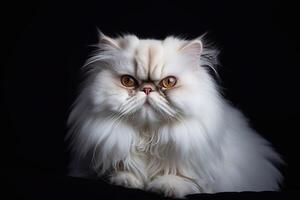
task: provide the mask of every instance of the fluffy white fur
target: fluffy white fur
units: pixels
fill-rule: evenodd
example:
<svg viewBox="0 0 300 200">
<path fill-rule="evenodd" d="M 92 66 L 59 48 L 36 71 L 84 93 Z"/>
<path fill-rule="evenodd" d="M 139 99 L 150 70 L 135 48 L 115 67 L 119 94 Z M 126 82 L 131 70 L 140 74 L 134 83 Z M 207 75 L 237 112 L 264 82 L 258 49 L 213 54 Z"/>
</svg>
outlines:
<svg viewBox="0 0 300 200">
<path fill-rule="evenodd" d="M 194 40 L 185 40 L 174 37 L 168 37 L 163 40 L 139 39 L 133 35 L 127 35 L 113 39 L 100 33 L 98 49 L 92 57 L 86 62 L 87 78 L 75 103 L 69 118 L 71 144 L 74 159 L 71 165 L 71 175 L 87 177 L 107 175 L 111 183 L 127 187 L 143 189 L 162 193 L 167 196 L 180 197 L 194 193 L 210 193 L 230 191 L 251 191 L 278 190 L 282 176 L 274 165 L 282 163 L 280 157 L 273 150 L 269 143 L 248 126 L 247 121 L 243 115 L 229 104 L 218 92 L 216 84 L 208 71 L 207 66 L 214 69 L 216 50 L 207 48 L 204 44 L 201 37 Z M 177 77 L 177 83 L 174 88 L 163 91 L 157 90 L 151 92 L 148 96 L 139 89 L 128 89 L 121 84 L 120 77 L 125 74 L 133 76 L 141 83 L 145 81 L 155 86 L 162 79 L 170 75 Z M 148 97 L 149 104 L 144 104 Z"/>
</svg>

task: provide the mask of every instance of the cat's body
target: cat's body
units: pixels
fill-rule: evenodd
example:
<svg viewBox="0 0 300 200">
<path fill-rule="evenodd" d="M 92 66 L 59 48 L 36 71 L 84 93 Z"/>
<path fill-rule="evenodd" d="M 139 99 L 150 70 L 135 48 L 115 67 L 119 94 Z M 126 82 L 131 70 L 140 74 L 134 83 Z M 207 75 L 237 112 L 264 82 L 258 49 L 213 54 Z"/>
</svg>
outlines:
<svg viewBox="0 0 300 200">
<path fill-rule="evenodd" d="M 169 37 L 162 41 L 156 40 L 140 40 L 136 37 L 131 35 L 114 39 L 100 35 L 99 50 L 86 64 L 89 69 L 89 75 L 72 111 L 69 120 L 74 159 L 71 165 L 71 174 L 75 176 L 107 175 L 112 183 L 129 187 L 144 189 L 163 193 L 167 196 L 183 197 L 188 194 L 204 192 L 209 193 L 229 191 L 251 191 L 278 190 L 281 179 L 281 174 L 273 164 L 282 162 L 279 156 L 273 151 L 268 142 L 258 135 L 248 125 L 244 116 L 221 97 L 214 81 L 204 65 L 212 67 L 215 51 L 203 47 L 201 39 L 197 39 L 190 41 Z"/>
</svg>

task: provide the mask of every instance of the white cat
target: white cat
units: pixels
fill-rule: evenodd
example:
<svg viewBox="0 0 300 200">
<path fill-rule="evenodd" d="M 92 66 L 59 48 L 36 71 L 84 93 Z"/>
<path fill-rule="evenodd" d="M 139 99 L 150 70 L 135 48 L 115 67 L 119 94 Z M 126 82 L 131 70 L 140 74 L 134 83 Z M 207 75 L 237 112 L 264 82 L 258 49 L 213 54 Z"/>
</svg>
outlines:
<svg viewBox="0 0 300 200">
<path fill-rule="evenodd" d="M 99 36 L 98 51 L 86 62 L 87 78 L 75 103 L 69 118 L 70 134 L 73 157 L 71 165 L 71 175 L 84 177 L 99 176 L 107 176 L 111 183 L 132 188 L 137 188 L 162 193 L 166 196 L 183 197 L 188 194 L 199 193 L 212 193 L 230 191 L 251 191 L 278 190 L 282 177 L 280 173 L 274 165 L 282 163 L 280 156 L 273 150 L 269 143 L 248 126 L 246 118 L 236 109 L 231 106 L 219 93 L 215 82 L 206 67 L 214 68 L 217 51 L 204 46 L 202 37 L 192 40 L 185 40 L 174 37 L 168 37 L 164 40 L 140 39 L 133 35 L 127 35 L 113 39 L 101 33 Z"/>
</svg>

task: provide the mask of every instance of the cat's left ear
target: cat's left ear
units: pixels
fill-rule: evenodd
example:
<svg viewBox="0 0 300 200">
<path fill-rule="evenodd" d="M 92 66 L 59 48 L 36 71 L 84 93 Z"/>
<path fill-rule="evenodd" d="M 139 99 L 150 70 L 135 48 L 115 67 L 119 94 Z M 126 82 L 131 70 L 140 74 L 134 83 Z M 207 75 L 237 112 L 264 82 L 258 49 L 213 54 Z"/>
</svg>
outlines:
<svg viewBox="0 0 300 200">
<path fill-rule="evenodd" d="M 98 29 L 98 34 L 99 42 L 98 40 L 100 47 L 101 47 L 113 49 L 120 49 L 120 46 L 117 40 L 110 37 L 106 35 Z"/>
<path fill-rule="evenodd" d="M 181 52 L 194 57 L 198 59 L 199 59 L 202 53 L 203 49 L 203 44 L 199 38 L 195 39 L 191 41 L 186 42 L 180 49 L 180 53 Z"/>
</svg>

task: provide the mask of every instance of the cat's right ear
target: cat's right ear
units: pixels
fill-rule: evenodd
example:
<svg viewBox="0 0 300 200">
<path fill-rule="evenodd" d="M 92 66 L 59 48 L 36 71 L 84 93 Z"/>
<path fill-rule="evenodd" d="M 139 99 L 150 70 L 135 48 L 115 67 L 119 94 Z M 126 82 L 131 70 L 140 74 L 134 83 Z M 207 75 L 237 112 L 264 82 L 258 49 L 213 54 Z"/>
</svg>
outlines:
<svg viewBox="0 0 300 200">
<path fill-rule="evenodd" d="M 120 44 L 119 46 L 118 41 L 108 36 L 107 36 L 102 32 L 98 29 L 97 28 L 98 32 L 98 36 L 99 40 L 98 43 L 100 47 L 100 48 L 111 49 L 120 49 Z"/>
</svg>

